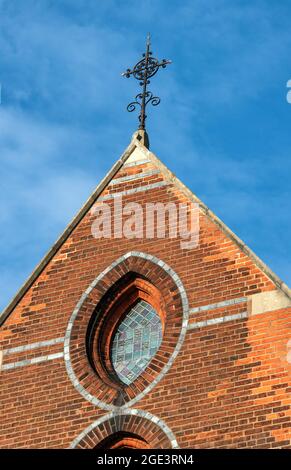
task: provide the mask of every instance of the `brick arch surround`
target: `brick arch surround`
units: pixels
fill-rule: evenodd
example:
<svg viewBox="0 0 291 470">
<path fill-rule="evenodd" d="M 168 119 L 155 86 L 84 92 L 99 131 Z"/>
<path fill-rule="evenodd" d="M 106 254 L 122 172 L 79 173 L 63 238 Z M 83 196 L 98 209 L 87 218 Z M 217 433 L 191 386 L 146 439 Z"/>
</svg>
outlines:
<svg viewBox="0 0 291 470">
<path fill-rule="evenodd" d="M 110 387 L 119 391 L 118 400 L 119 405 L 123 404 L 130 400 L 134 393 L 136 388 L 143 389 L 145 381 L 150 381 L 149 374 L 155 375 L 160 361 L 163 360 L 163 351 L 161 350 L 148 366 L 148 378 L 142 375 L 135 378 L 135 386 L 127 385 L 120 380 L 113 366 L 111 358 L 111 351 L 112 341 L 118 326 L 125 318 L 130 310 L 138 301 L 143 300 L 150 304 L 155 310 L 159 317 L 160 321 L 161 330 L 166 332 L 166 336 L 170 335 L 169 328 L 172 322 L 166 322 L 167 314 L 163 297 L 159 289 L 153 284 L 140 275 L 131 271 L 116 282 L 107 292 L 102 298 L 94 312 L 87 331 L 87 355 L 92 367 L 102 380 Z"/>
<path fill-rule="evenodd" d="M 129 252 L 108 266 L 93 282 L 84 293 L 75 308 L 68 325 L 65 337 L 64 354 L 67 371 L 74 386 L 84 398 L 100 408 L 108 410 L 116 410 L 122 407 L 130 407 L 152 389 L 170 368 L 180 349 L 184 339 L 188 322 L 188 302 L 184 287 L 179 277 L 167 264 L 153 256 L 139 252 Z M 86 342 L 88 326 L 93 315 L 98 315 L 98 306 L 108 290 L 129 273 L 133 273 L 142 276 L 160 292 L 164 302 L 164 311 L 166 312 L 164 333 L 161 347 L 146 369 L 126 390 L 125 399 L 119 402 L 120 390 L 109 383 L 92 368 L 87 355 Z"/>
<path fill-rule="evenodd" d="M 148 412 L 134 409 L 131 410 L 121 410 L 118 414 L 114 413 L 107 414 L 90 425 L 71 443 L 70 448 L 85 449 L 91 449 L 97 447 L 102 448 L 102 443 L 107 441 L 109 437 L 125 433 L 132 435 L 138 436 L 140 442 L 144 441 L 144 446 L 139 448 L 161 449 L 180 448 L 174 435 L 168 426 L 160 419 Z"/>
</svg>

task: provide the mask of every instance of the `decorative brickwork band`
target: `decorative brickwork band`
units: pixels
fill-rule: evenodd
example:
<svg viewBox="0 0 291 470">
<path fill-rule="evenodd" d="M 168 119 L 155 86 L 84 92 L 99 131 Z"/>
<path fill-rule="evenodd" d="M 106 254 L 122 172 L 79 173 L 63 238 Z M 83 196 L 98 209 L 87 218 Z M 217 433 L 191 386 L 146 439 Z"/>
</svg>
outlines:
<svg viewBox="0 0 291 470">
<path fill-rule="evenodd" d="M 127 168 L 134 167 L 150 163 L 152 163 L 153 162 L 149 159 L 144 158 L 134 162 L 128 162 L 126 161 L 123 166 L 123 167 Z"/>
<path fill-rule="evenodd" d="M 26 359 L 21 361 L 13 362 L 6 364 L 2 365 L 1 369 L 4 371 L 14 369 L 18 367 L 22 367 L 36 364 L 53 360 L 63 358 L 63 352 L 59 352 L 59 353 L 50 354 L 45 356 L 41 356 L 35 357 L 31 359 Z"/>
<path fill-rule="evenodd" d="M 147 177 L 155 175 L 160 174 L 160 171 L 158 170 L 151 170 L 147 171 L 135 174 L 125 176 L 116 178 L 117 179 L 112 179 L 109 184 L 109 186 L 115 185 L 130 181 L 132 182 L 133 181 L 139 180 L 144 178 Z"/>
<path fill-rule="evenodd" d="M 219 317 L 202 321 L 198 322 L 189 323 L 188 328 L 189 330 L 199 328 L 201 328 L 217 324 L 224 323 L 231 321 L 244 319 L 248 317 L 248 313 L 246 312 L 236 314 L 223 316 L 224 317 Z"/>
<path fill-rule="evenodd" d="M 28 366 L 57 359 L 63 358 L 63 351 L 59 352 L 55 351 L 54 346 L 61 345 L 64 341 L 64 337 L 60 337 L 52 339 L 22 345 L 2 350 L 2 364 L 0 363 L 0 371 L 8 371 L 20 367 Z M 27 355 L 31 355 L 33 353 L 32 357 L 27 357 Z M 45 349 L 41 351 L 36 351 L 39 349 Z M 54 349 L 48 348 L 50 347 Z"/>
<path fill-rule="evenodd" d="M 232 299 L 212 304 L 206 305 L 201 306 L 190 309 L 190 315 L 198 313 L 204 311 L 213 310 L 224 307 L 228 307 L 234 305 L 247 302 L 247 298 L 245 297 L 239 297 L 241 298 Z"/>
<path fill-rule="evenodd" d="M 108 194 L 101 196 L 98 198 L 98 202 L 115 198 L 117 197 L 130 195 L 141 192 L 145 192 L 151 190 L 167 186 L 170 184 L 166 181 L 161 181 L 155 183 L 149 184 L 145 184 L 138 187 L 126 190 L 119 192 Z"/>
<path fill-rule="evenodd" d="M 55 338 L 50 340 L 46 340 L 38 342 L 27 344 L 20 346 L 15 347 L 4 350 L 3 351 L 3 355 L 8 355 L 12 354 L 19 353 L 35 349 L 38 349 L 43 347 L 55 345 L 64 342 L 64 337 L 58 337 L 60 338 Z"/>
<path fill-rule="evenodd" d="M 67 371 L 74 386 L 84 398 L 102 409 L 113 410 L 131 406 L 143 397 L 157 384 L 170 368 L 178 353 L 184 340 L 187 328 L 189 315 L 188 302 L 185 290 L 179 277 L 167 264 L 153 256 L 139 252 L 129 252 L 114 262 L 99 275 L 88 288 L 79 301 L 72 315 L 67 328 L 64 345 L 64 354 Z M 134 274 L 135 278 L 136 288 L 144 292 L 138 295 L 147 300 L 148 296 L 152 295 L 154 305 L 162 316 L 164 332 L 160 348 L 147 367 L 130 385 L 120 387 L 114 379 L 112 370 L 106 361 L 108 345 L 104 339 L 110 336 L 115 324 L 114 316 L 106 317 L 107 313 L 111 307 L 110 301 L 118 295 L 119 290 L 114 290 L 114 286 L 122 286 L 123 281 L 127 276 Z M 88 327 L 93 324 L 92 342 L 89 329 L 89 347 L 88 343 Z M 90 358 L 90 344 L 93 344 L 93 356 Z M 102 357 L 98 358 L 97 350 L 101 348 Z M 109 330 L 103 330 L 103 325 L 108 325 Z M 105 295 L 110 292 L 107 301 Z M 95 341 L 95 329 L 98 335 Z"/>
<path fill-rule="evenodd" d="M 140 410 L 133 409 L 131 410 L 121 410 L 117 413 L 111 413 L 104 416 L 93 423 L 89 426 L 71 443 L 70 448 L 88 449 L 93 448 L 110 448 L 109 441 L 111 437 L 118 436 L 122 439 L 122 436 L 137 436 L 141 444 L 136 446 L 135 442 L 128 447 L 135 447 L 155 449 L 159 449 L 180 448 L 173 433 L 163 421 L 150 413 Z"/>
</svg>

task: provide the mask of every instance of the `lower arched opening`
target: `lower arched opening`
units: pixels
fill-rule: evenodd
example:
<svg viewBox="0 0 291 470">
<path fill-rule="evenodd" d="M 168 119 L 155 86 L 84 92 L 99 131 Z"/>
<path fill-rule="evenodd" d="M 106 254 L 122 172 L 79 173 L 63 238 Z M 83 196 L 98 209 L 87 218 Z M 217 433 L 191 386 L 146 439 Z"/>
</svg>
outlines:
<svg viewBox="0 0 291 470">
<path fill-rule="evenodd" d="M 96 445 L 95 449 L 150 449 L 149 445 L 146 440 L 136 434 L 127 432 L 117 432 L 109 436 L 108 436 Z"/>
</svg>

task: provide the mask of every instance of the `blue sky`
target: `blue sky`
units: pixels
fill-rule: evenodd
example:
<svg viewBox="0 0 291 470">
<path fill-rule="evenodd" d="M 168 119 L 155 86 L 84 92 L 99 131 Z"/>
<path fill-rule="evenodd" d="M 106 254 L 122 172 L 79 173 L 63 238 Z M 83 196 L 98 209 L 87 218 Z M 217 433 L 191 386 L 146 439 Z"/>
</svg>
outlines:
<svg viewBox="0 0 291 470">
<path fill-rule="evenodd" d="M 0 257 L 0 308 L 4 308 L 98 183 L 128 144 L 137 126 L 137 116 L 126 112 L 125 108 L 139 90 L 136 82 L 121 77 L 120 73 L 138 61 L 143 51 L 147 32 L 151 31 L 154 56 L 172 59 L 174 63 L 159 73 L 151 83 L 151 90 L 162 98 L 160 106 L 149 110 L 147 124 L 152 151 L 287 283 L 291 281 L 290 256 L 290 150 L 291 106 L 286 99 L 286 83 L 291 77 L 291 1 L 261 0 L 119 0 L 0 0 L 0 80 L 2 87 L 2 99 L 0 107 L 0 153 L 1 167 L 0 212 L 1 234 Z"/>
</svg>

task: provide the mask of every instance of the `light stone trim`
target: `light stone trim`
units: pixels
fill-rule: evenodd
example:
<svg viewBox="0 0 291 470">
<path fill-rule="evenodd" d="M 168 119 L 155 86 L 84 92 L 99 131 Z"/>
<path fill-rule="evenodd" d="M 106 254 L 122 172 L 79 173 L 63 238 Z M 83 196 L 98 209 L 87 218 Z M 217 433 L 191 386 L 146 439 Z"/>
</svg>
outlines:
<svg viewBox="0 0 291 470">
<path fill-rule="evenodd" d="M 165 181 L 161 181 L 161 182 L 152 183 L 152 184 L 145 185 L 127 190 L 111 194 L 108 194 L 104 196 L 98 198 L 98 202 L 110 199 L 113 199 L 117 197 L 131 195 L 139 192 L 143 192 L 162 187 L 169 185 L 170 183 Z"/>
<path fill-rule="evenodd" d="M 80 394 L 87 400 L 93 404 L 103 409 L 110 410 L 118 410 L 128 408 L 144 397 L 165 375 L 171 367 L 179 352 L 185 338 L 189 319 L 189 305 L 185 289 L 179 277 L 171 267 L 161 260 L 152 255 L 137 251 L 131 251 L 120 257 L 110 265 L 101 273 L 96 278 L 86 290 L 81 297 L 76 306 L 69 321 L 65 335 L 64 348 L 64 355 L 67 372 L 73 385 Z M 177 286 L 182 300 L 183 316 L 182 325 L 179 338 L 173 353 L 169 360 L 157 377 L 146 387 L 144 391 L 140 393 L 134 398 L 121 407 L 105 403 L 87 392 L 85 388 L 81 384 L 75 374 L 72 367 L 70 355 L 70 339 L 73 326 L 75 320 L 84 301 L 101 279 L 116 266 L 130 257 L 139 257 L 150 261 L 164 269 Z"/>
<path fill-rule="evenodd" d="M 18 367 L 21 367 L 29 365 L 36 364 L 49 361 L 56 359 L 63 358 L 64 354 L 63 352 L 59 352 L 59 353 L 50 354 L 50 355 L 36 357 L 31 359 L 21 360 L 23 361 L 14 362 L 3 365 L 2 366 L 1 370 L 9 370 L 14 369 Z"/>
<path fill-rule="evenodd" d="M 251 315 L 256 315 L 290 307 L 291 303 L 290 299 L 285 296 L 282 292 L 283 291 L 275 290 L 252 294 L 249 298 L 250 304 Z"/>
<path fill-rule="evenodd" d="M 144 154 L 142 147 L 138 145 L 136 145 L 136 147 L 128 158 L 128 163 L 141 161 L 142 160 L 145 158 L 147 158 Z M 138 136 L 136 136 L 136 143 L 141 143 L 141 142 Z"/>
<path fill-rule="evenodd" d="M 178 449 L 179 447 L 178 443 L 174 434 L 164 421 L 148 412 L 138 409 L 125 410 L 121 409 L 117 412 L 112 412 L 102 417 L 95 421 L 79 434 L 79 436 L 73 440 L 69 447 L 72 449 L 76 447 L 84 437 L 94 429 L 99 426 L 103 423 L 113 418 L 121 416 L 128 415 L 138 416 L 148 420 L 152 422 L 158 426 L 164 433 L 168 438 L 170 442 L 173 449 Z M 117 426 L 117 430 L 119 430 L 119 426 Z"/>
<path fill-rule="evenodd" d="M 145 158 L 138 161 L 130 162 L 125 162 L 123 166 L 127 168 L 129 167 L 133 167 L 145 164 L 152 163 L 152 161 L 148 159 Z"/>
<path fill-rule="evenodd" d="M 50 340 L 46 340 L 38 342 L 27 344 L 28 345 L 19 346 L 3 350 L 3 355 L 7 355 L 31 350 L 43 347 L 45 347 L 61 343 L 65 342 L 64 341 L 64 337 L 58 337 L 60 338 L 55 338 Z"/>
<path fill-rule="evenodd" d="M 188 331 L 189 330 L 206 327 L 212 325 L 224 323 L 235 320 L 247 318 L 248 316 L 248 312 L 241 312 L 243 313 L 234 314 L 230 315 L 206 320 L 198 322 L 189 323 L 188 327 Z"/>
<path fill-rule="evenodd" d="M 129 175 L 122 177 L 114 179 L 113 178 L 109 184 L 109 186 L 118 184 L 129 181 L 133 181 L 158 174 L 160 174 L 160 170 L 151 170 L 149 171 L 140 173 L 132 175 Z"/>
<path fill-rule="evenodd" d="M 190 315 L 204 311 L 206 311 L 220 308 L 241 303 L 247 302 L 248 299 L 245 297 L 239 297 L 241 298 L 232 299 L 223 301 L 216 303 L 201 306 L 193 308 L 189 310 Z"/>
</svg>

